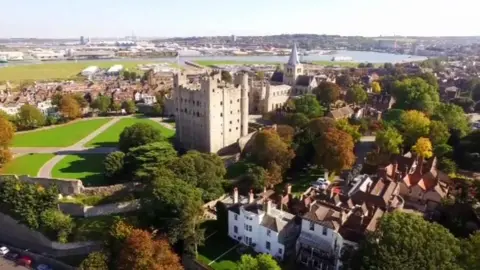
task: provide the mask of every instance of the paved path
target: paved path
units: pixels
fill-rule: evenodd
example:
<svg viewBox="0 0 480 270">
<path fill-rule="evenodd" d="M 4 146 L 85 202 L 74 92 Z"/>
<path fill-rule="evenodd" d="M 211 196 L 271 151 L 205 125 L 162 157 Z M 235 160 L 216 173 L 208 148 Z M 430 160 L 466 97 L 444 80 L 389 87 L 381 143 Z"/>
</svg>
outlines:
<svg viewBox="0 0 480 270">
<path fill-rule="evenodd" d="M 168 123 L 164 121 L 168 118 L 156 117 L 150 117 L 149 119 L 153 121 L 158 123 L 168 129 L 175 130 L 175 127 L 174 127 Z"/>
<path fill-rule="evenodd" d="M 90 134 L 73 145 L 68 147 L 62 148 L 55 152 L 56 156 L 51 159 L 42 166 L 36 176 L 41 177 L 50 178 L 52 170 L 57 163 L 67 155 L 71 153 L 76 153 L 80 152 L 85 153 L 87 152 L 94 153 L 94 151 L 100 151 L 97 149 L 85 149 L 84 145 L 101 133 L 117 122 L 122 118 L 118 117 L 111 120 Z M 96 153 L 101 153 L 108 149 L 104 148 L 99 150 L 101 151 Z M 113 148 L 109 148 L 110 150 Z"/>
</svg>

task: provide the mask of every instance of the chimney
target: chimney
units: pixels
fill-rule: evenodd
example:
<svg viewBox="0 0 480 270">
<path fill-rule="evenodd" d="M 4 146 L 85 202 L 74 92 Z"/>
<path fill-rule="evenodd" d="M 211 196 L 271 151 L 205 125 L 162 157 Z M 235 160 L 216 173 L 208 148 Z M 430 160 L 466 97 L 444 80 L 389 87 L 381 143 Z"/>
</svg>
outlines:
<svg viewBox="0 0 480 270">
<path fill-rule="evenodd" d="M 263 191 L 265 197 L 266 191 L 267 193 L 267 189 L 265 185 Z"/>
<path fill-rule="evenodd" d="M 397 173 L 398 167 L 398 163 L 396 159 L 395 160 L 393 164 L 392 175 L 391 174 L 392 179 L 396 180 L 397 179 L 398 171 Z"/>
<path fill-rule="evenodd" d="M 235 186 L 233 194 L 233 202 L 234 204 L 238 203 L 238 190 Z"/>
<path fill-rule="evenodd" d="M 286 193 L 287 195 L 291 194 L 292 185 L 291 184 L 287 184 L 286 187 Z"/>
<path fill-rule="evenodd" d="M 272 204 L 271 200 L 267 200 L 266 205 L 266 213 L 269 214 L 270 214 L 272 206 Z"/>
<path fill-rule="evenodd" d="M 249 191 L 249 196 L 248 203 L 253 203 L 254 199 L 254 194 L 252 190 Z"/>
<path fill-rule="evenodd" d="M 325 180 L 328 181 L 328 170 L 325 170 L 324 175 Z"/>
</svg>

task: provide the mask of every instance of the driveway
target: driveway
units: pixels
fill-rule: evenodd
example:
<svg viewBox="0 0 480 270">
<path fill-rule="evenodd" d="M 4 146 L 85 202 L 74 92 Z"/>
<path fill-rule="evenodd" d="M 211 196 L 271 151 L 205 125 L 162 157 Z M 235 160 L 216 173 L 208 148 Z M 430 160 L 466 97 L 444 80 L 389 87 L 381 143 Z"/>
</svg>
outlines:
<svg viewBox="0 0 480 270">
<path fill-rule="evenodd" d="M 23 266 L 16 266 L 14 262 L 7 260 L 2 257 L 0 257 L 0 269 L 3 270 L 26 270 L 30 269 Z"/>
</svg>

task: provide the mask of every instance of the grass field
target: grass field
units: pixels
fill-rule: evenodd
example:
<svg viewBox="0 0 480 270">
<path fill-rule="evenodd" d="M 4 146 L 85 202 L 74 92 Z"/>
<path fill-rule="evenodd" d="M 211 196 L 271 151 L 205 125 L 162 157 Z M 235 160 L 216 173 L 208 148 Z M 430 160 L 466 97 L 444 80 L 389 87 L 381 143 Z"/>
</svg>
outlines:
<svg viewBox="0 0 480 270">
<path fill-rule="evenodd" d="M 103 174 L 103 161 L 106 155 L 98 154 L 87 154 L 83 155 L 68 155 L 57 163 L 52 170 L 52 177 L 75 179 L 82 180 L 84 186 L 99 186 L 108 184 Z"/>
<path fill-rule="evenodd" d="M 174 136 L 175 132 L 174 130 L 168 129 L 157 123 L 149 119 L 141 118 L 123 118 L 87 143 L 87 146 L 98 147 L 112 147 L 117 146 L 118 141 L 120 135 L 124 128 L 132 125 L 136 123 L 148 123 L 159 129 L 160 133 L 167 138 L 170 138 Z"/>
<path fill-rule="evenodd" d="M 18 134 L 14 136 L 12 147 L 66 147 L 74 144 L 94 131 L 110 120 L 108 117 L 103 119 L 94 119 L 81 121 L 52 128 L 36 131 Z"/>
<path fill-rule="evenodd" d="M 95 65 L 101 68 L 107 68 L 119 63 L 126 69 L 140 71 L 136 68 L 138 64 L 146 64 L 155 63 L 155 61 L 148 61 L 140 60 L 138 61 L 87 61 L 75 62 L 49 63 L 22 65 L 0 68 L 0 81 L 5 81 L 16 82 L 24 80 L 43 80 L 66 79 L 75 77 L 78 74 L 84 69 L 89 66 Z"/>
<path fill-rule="evenodd" d="M 278 64 L 282 64 L 284 63 L 276 62 L 272 62 L 252 61 L 242 61 L 224 60 L 220 61 L 212 60 L 196 60 L 194 62 L 200 65 L 206 66 L 219 65 L 228 65 L 257 64 L 269 64 L 274 65 Z"/>
<path fill-rule="evenodd" d="M 93 217 L 85 218 L 78 218 L 74 219 L 75 225 L 74 230 L 72 234 L 73 241 L 100 241 L 108 236 L 108 232 L 113 224 L 117 219 L 123 219 L 127 222 L 135 224 L 137 219 L 136 216 L 136 212 L 132 213 L 116 215 L 110 215 Z"/>
<path fill-rule="evenodd" d="M 41 167 L 49 160 L 54 157 L 54 154 L 28 154 L 30 155 L 25 155 L 14 159 L 5 165 L 0 171 L 1 173 L 6 174 L 12 174 L 23 175 L 36 176 Z"/>
</svg>

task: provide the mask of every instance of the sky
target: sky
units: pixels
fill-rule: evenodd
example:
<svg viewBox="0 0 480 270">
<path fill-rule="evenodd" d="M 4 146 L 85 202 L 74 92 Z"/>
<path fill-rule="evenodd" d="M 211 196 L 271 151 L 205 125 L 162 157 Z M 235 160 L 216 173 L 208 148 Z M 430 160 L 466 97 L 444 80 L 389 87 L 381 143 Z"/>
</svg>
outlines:
<svg viewBox="0 0 480 270">
<path fill-rule="evenodd" d="M 226 35 L 267 35 L 301 33 L 374 36 L 387 35 L 432 36 L 480 36 L 477 17 L 480 9 L 480 0 L 312 0 L 84 0 L 0 0 L 2 14 L 0 18 L 0 38 L 20 37 L 51 38 L 106 37 L 120 38 L 134 34 L 139 37 L 176 37 Z"/>
</svg>

